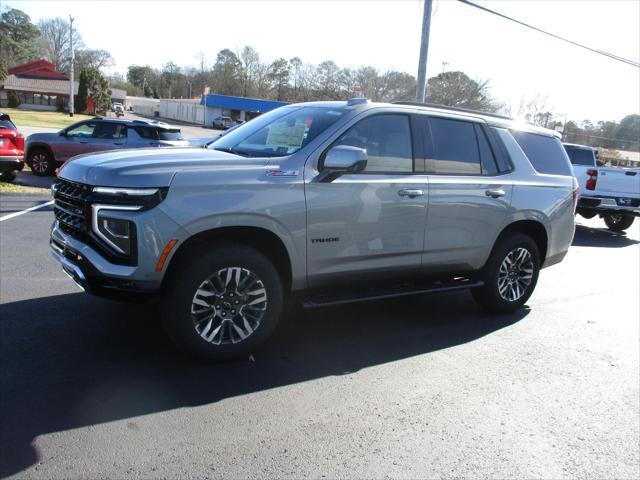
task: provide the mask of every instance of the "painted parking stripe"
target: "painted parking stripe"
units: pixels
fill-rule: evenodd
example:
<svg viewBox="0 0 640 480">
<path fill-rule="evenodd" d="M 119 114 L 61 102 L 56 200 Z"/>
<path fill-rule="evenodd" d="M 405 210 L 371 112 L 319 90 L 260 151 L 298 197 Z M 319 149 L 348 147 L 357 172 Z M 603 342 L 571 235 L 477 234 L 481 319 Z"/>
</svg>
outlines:
<svg viewBox="0 0 640 480">
<path fill-rule="evenodd" d="M 53 200 L 50 201 L 42 204 L 17 212 L 1 217 L 0 218 L 0 222 L 6 220 L 10 219 L 29 212 L 42 208 L 46 206 L 52 205 L 54 202 Z"/>
</svg>

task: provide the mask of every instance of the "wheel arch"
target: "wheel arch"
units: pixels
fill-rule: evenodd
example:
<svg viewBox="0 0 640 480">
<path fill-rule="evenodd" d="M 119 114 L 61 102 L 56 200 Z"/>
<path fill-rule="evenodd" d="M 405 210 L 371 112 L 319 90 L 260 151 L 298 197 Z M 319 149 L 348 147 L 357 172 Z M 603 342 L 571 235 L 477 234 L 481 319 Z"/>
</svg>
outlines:
<svg viewBox="0 0 640 480">
<path fill-rule="evenodd" d="M 288 293 L 292 288 L 293 275 L 291 258 L 285 244 L 279 236 L 265 228 L 253 226 L 225 226 L 198 232 L 180 244 L 178 248 L 171 258 L 164 277 L 163 284 L 187 257 L 192 250 L 222 242 L 232 242 L 252 247 L 264 255 L 271 261 L 281 277 L 284 291 Z"/>
<path fill-rule="evenodd" d="M 52 149 L 51 146 L 46 143 L 41 142 L 37 142 L 39 143 L 30 144 L 28 149 L 25 153 L 25 157 L 28 162 L 31 155 L 33 151 L 38 150 L 40 149 L 45 150 L 50 154 L 52 159 L 57 162 L 57 159 L 56 159 Z"/>
<path fill-rule="evenodd" d="M 517 220 L 505 226 L 496 239 L 494 246 L 503 238 L 507 236 L 511 233 L 517 232 L 525 234 L 532 238 L 537 245 L 540 256 L 540 265 L 544 265 L 548 250 L 549 238 L 546 227 L 539 221 L 528 219 L 523 220 Z"/>
</svg>

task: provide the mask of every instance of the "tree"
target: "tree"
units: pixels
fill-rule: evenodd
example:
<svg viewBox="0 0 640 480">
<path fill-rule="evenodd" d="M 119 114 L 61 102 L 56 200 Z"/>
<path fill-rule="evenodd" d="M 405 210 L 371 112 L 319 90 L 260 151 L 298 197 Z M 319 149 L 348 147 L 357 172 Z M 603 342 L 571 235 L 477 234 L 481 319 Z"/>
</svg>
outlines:
<svg viewBox="0 0 640 480">
<path fill-rule="evenodd" d="M 80 113 L 85 111 L 87 107 L 88 91 L 88 83 L 86 70 L 82 70 L 80 73 L 79 78 L 78 92 L 75 98 L 75 109 Z"/>
<path fill-rule="evenodd" d="M 167 62 L 162 69 L 161 77 L 163 86 L 167 87 L 168 91 L 168 95 L 167 98 L 173 98 L 173 94 L 172 89 L 178 80 L 180 73 L 180 67 L 173 62 Z"/>
<path fill-rule="evenodd" d="M 7 63 L 6 62 L 3 58 L 0 58 L 0 82 L 4 81 L 8 75 Z"/>
<path fill-rule="evenodd" d="M 147 66 L 132 65 L 128 67 L 127 80 L 132 84 L 142 90 L 145 97 L 159 97 L 159 75 L 152 67 Z"/>
<path fill-rule="evenodd" d="M 294 57 L 289 60 L 290 70 L 292 72 L 292 76 L 294 91 L 294 96 L 293 94 L 294 99 L 297 99 L 299 86 L 300 86 L 300 72 L 302 65 L 302 60 L 298 57 Z"/>
<path fill-rule="evenodd" d="M 251 96 L 255 88 L 257 70 L 260 66 L 260 57 L 256 50 L 250 46 L 244 46 L 241 50 L 238 56 L 241 63 L 242 93 L 243 96 Z"/>
<path fill-rule="evenodd" d="M 114 59 L 108 50 L 98 49 L 82 49 L 80 50 L 76 50 L 75 55 L 75 69 L 77 73 L 84 69 L 89 69 L 91 68 L 101 70 L 107 67 L 113 66 L 115 63 Z"/>
<path fill-rule="evenodd" d="M 219 51 L 216 58 L 216 62 L 213 68 L 212 79 L 214 90 L 218 93 L 226 95 L 237 95 L 241 94 L 241 83 L 242 63 L 236 54 L 232 51 L 228 49 L 224 49 Z"/>
<path fill-rule="evenodd" d="M 488 91 L 488 81 L 476 81 L 467 76 L 464 72 L 458 71 L 451 71 L 442 73 L 434 77 L 430 78 L 427 83 L 427 93 L 426 97 L 429 102 L 449 106 L 466 108 L 490 112 L 494 112 L 500 109 L 500 105 L 490 98 Z"/>
<path fill-rule="evenodd" d="M 326 100 L 332 100 L 339 99 L 339 90 L 338 79 L 339 69 L 335 62 L 328 60 L 330 61 L 325 61 L 319 64 L 316 70 L 316 86 L 319 99 Z"/>
<path fill-rule="evenodd" d="M 273 61 L 269 67 L 269 71 L 268 76 L 272 84 L 272 90 L 275 94 L 275 99 L 279 101 L 285 99 L 285 95 L 289 82 L 289 63 L 283 58 L 279 58 Z"/>
<path fill-rule="evenodd" d="M 105 113 L 110 106 L 111 100 L 111 91 L 108 82 L 98 70 L 94 68 L 90 68 L 84 71 L 86 78 L 87 87 L 93 102 L 96 113 Z"/>
<path fill-rule="evenodd" d="M 624 141 L 624 149 L 638 151 L 640 142 L 640 115 L 636 114 L 628 115 L 623 118 L 615 129 L 615 137 Z"/>
<path fill-rule="evenodd" d="M 70 48 L 70 25 L 68 21 L 60 16 L 55 18 L 43 19 L 38 22 L 38 27 L 41 33 L 39 41 L 39 47 L 41 56 L 52 62 L 57 70 L 69 74 L 71 53 Z M 82 38 L 74 27 L 73 34 L 74 49 L 78 49 L 83 47 Z"/>
<path fill-rule="evenodd" d="M 8 107 L 11 108 L 17 108 L 20 104 L 21 103 L 20 98 L 17 92 L 12 90 L 13 91 L 9 91 L 8 96 Z"/>
<path fill-rule="evenodd" d="M 0 15 L 0 58 L 4 59 L 6 65 L 9 67 L 37 59 L 38 54 L 36 46 L 37 40 L 40 34 L 36 26 L 32 24 L 28 15 L 20 10 L 12 8 L 8 10 Z"/>
</svg>

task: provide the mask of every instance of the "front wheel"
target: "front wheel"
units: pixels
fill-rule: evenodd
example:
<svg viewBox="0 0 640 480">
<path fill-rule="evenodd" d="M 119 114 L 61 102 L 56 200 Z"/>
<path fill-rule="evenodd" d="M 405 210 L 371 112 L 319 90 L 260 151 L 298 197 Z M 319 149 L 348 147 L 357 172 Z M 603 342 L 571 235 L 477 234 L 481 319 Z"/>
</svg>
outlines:
<svg viewBox="0 0 640 480">
<path fill-rule="evenodd" d="M 540 261 L 539 252 L 536 244 L 531 237 L 520 233 L 515 233 L 503 238 L 496 244 L 492 253 L 483 270 L 481 277 L 485 286 L 471 290 L 474 300 L 490 311 L 505 313 L 514 311 L 524 305 L 535 289 L 540 269 Z"/>
<path fill-rule="evenodd" d="M 631 215 L 621 213 L 617 214 L 609 214 L 603 215 L 603 219 L 608 229 L 617 232 L 621 232 L 625 230 L 631 226 L 634 221 L 634 217 Z"/>
<path fill-rule="evenodd" d="M 165 328 L 172 339 L 178 346 L 197 356 L 209 359 L 223 359 L 237 357 L 247 354 L 267 339 L 275 329 L 281 313 L 283 301 L 283 289 L 279 274 L 269 259 L 253 248 L 234 244 L 220 244 L 210 249 L 193 252 L 189 258 L 180 263 L 167 281 L 163 311 Z"/>
</svg>

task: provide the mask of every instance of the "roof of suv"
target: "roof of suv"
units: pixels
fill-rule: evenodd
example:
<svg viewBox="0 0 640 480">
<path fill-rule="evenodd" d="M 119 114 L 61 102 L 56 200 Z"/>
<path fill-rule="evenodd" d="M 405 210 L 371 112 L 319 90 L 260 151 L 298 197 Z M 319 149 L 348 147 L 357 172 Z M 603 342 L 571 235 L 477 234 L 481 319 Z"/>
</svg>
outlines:
<svg viewBox="0 0 640 480">
<path fill-rule="evenodd" d="M 469 119 L 481 120 L 492 126 L 523 131 L 561 138 L 561 134 L 557 131 L 545 128 L 520 120 L 497 114 L 441 105 L 415 102 L 403 101 L 388 103 L 371 102 L 365 99 L 358 98 L 345 101 L 325 101 L 304 103 L 306 105 L 360 109 L 364 110 L 377 107 L 389 107 L 413 109 L 418 109 L 429 112 Z"/>
<path fill-rule="evenodd" d="M 100 117 L 96 117 L 94 120 L 100 121 L 104 121 L 116 123 L 121 123 L 125 125 L 133 127 L 137 126 L 150 127 L 154 127 L 166 129 L 179 129 L 179 127 L 174 126 L 167 123 L 153 120 L 125 119 L 117 119 Z"/>
</svg>

